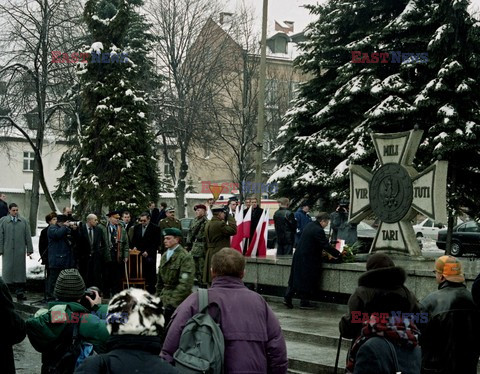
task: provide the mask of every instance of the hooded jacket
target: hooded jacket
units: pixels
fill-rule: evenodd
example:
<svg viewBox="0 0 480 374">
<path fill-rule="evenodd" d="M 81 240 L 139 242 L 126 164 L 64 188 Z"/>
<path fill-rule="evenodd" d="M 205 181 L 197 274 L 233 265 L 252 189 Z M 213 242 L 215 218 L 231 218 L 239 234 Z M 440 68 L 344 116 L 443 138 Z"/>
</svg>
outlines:
<svg viewBox="0 0 480 374">
<path fill-rule="evenodd" d="M 79 374 L 108 373 L 124 374 L 145 373 L 174 374 L 179 372 L 175 368 L 158 356 L 162 346 L 162 341 L 161 337 L 155 336 L 131 335 L 112 335 L 107 343 L 108 354 L 99 355 L 88 357 L 80 367 L 74 373 Z"/>
<path fill-rule="evenodd" d="M 359 312 L 371 314 L 374 312 L 381 313 L 401 312 L 404 313 L 419 313 L 419 307 L 416 298 L 410 290 L 404 286 L 406 279 L 406 272 L 400 267 L 391 266 L 391 267 L 376 268 L 368 271 L 361 275 L 358 281 L 358 287 L 351 296 L 348 302 L 349 313 L 342 317 L 339 326 L 340 332 L 343 337 L 354 339 L 359 336 L 363 323 L 352 323 L 352 312 Z"/>
</svg>

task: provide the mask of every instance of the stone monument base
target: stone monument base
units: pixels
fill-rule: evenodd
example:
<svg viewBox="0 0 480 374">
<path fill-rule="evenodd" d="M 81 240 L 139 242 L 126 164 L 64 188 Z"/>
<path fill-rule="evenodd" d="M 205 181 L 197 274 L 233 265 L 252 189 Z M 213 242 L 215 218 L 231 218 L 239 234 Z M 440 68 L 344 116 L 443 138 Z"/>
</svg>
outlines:
<svg viewBox="0 0 480 374">
<path fill-rule="evenodd" d="M 244 282 L 254 285 L 256 289 L 287 288 L 290 272 L 292 257 L 282 257 L 268 256 L 263 258 L 247 258 L 246 274 L 244 278 Z M 366 254 L 363 262 L 336 264 L 324 263 L 319 287 L 321 291 L 328 293 L 348 295 L 353 293 L 358 283 L 358 279 L 366 270 L 365 264 Z M 434 258 L 424 258 L 416 259 L 408 256 L 398 255 L 398 252 L 392 256 L 396 266 L 404 268 L 407 274 L 406 286 L 413 292 L 419 300 L 437 289 L 434 272 Z M 480 261 L 467 261 L 462 261 L 468 289 L 480 272 Z"/>
</svg>

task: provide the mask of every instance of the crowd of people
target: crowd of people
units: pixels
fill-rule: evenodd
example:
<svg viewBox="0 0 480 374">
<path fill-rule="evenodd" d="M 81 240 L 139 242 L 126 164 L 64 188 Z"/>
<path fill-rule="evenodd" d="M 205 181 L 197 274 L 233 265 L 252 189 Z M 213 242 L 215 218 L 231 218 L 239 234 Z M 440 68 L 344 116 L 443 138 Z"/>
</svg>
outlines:
<svg viewBox="0 0 480 374">
<path fill-rule="evenodd" d="M 210 201 L 194 206 L 195 216 L 185 239 L 174 209 L 163 204 L 159 211 L 152 202 L 134 223 L 130 212 L 109 211 L 105 225 L 92 212 L 83 223 L 76 220 L 67 206 L 60 215 L 53 212 L 46 216 L 47 227 L 40 234 L 39 249 L 46 271 L 46 294 L 49 304 L 25 322 L 16 314 L 9 291 L 14 292 L 19 301 L 25 300 L 25 260 L 33 251 L 29 226 L 14 203 L 9 204 L 7 213 L 0 221 L 0 253 L 3 257 L 3 276 L 0 280 L 0 311 L 6 323 L 0 349 L 7 373 L 15 373 L 12 346 L 28 336 L 33 347 L 42 354 L 42 373 L 70 372 L 83 373 L 180 372 L 180 358 L 189 347 L 200 355 L 202 343 L 183 337 L 187 328 L 200 313 L 207 313 L 221 329 L 223 346 L 221 366 L 224 373 L 286 373 L 288 364 L 285 340 L 277 318 L 263 298 L 243 284 L 246 260 L 243 252 L 230 248 L 230 239 L 238 230 L 233 216 L 239 202 L 232 198 L 225 206 L 213 205 Z M 343 316 L 339 325 L 340 337 L 352 339 L 345 371 L 351 373 L 475 373 L 480 353 L 480 345 L 476 339 L 480 331 L 480 274 L 470 292 L 466 287 L 461 263 L 454 257 L 442 256 L 436 260 L 434 270 L 438 289 L 420 301 L 405 285 L 407 274 L 385 253 L 376 253 L 368 257 L 366 269 L 348 303 L 348 313 Z M 330 224 L 330 235 L 348 242 L 354 240 L 356 227 L 347 222 L 348 208 L 343 201 L 331 215 L 323 211 L 311 220 L 309 203 L 303 203 L 294 214 L 289 208 L 289 199 L 282 198 L 278 200 L 280 208 L 273 216 L 277 235 L 278 255 L 294 255 L 284 305 L 293 309 L 293 297 L 300 297 L 300 309 L 312 309 L 321 272 L 322 251 L 338 256 L 324 229 Z M 135 252 L 142 258 L 145 289 L 125 288 L 121 281 L 128 276 L 127 265 Z M 254 217 L 263 215 L 254 197 L 245 202 Z M 207 306 L 203 310 L 201 298 L 194 285 L 208 289 Z M 161 258 L 158 270 L 156 264 L 159 253 Z M 110 298 L 109 305 L 101 302 Z"/>
</svg>

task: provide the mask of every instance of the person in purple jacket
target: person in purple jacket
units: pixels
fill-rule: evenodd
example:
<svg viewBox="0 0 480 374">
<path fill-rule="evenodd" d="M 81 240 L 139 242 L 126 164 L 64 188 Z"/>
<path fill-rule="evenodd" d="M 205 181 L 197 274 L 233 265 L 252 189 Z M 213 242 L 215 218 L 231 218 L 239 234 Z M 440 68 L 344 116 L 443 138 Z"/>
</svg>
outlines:
<svg viewBox="0 0 480 374">
<path fill-rule="evenodd" d="M 264 299 L 258 294 L 246 288 L 242 280 L 245 269 L 245 258 L 236 250 L 229 248 L 223 248 L 213 256 L 211 265 L 212 285 L 208 292 L 209 303 L 217 303 L 221 311 L 220 326 L 225 339 L 224 372 L 229 374 L 240 373 L 263 373 L 282 374 L 287 373 L 288 362 L 287 358 L 286 345 L 278 320 Z M 189 319 L 198 312 L 198 296 L 196 292 L 189 296 L 177 309 L 173 316 L 160 356 L 170 363 L 174 363 L 173 356 L 178 348 L 181 334 L 184 327 Z"/>
</svg>

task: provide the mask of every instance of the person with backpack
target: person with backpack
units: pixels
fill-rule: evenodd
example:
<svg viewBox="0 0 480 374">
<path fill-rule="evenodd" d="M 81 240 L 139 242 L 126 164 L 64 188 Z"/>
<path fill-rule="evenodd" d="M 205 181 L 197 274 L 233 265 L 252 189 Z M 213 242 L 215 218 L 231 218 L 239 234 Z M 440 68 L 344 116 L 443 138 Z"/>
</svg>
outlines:
<svg viewBox="0 0 480 374">
<path fill-rule="evenodd" d="M 111 299 L 108 307 L 107 328 L 111 335 L 107 343 L 107 353 L 89 357 L 76 369 L 75 374 L 112 373 L 117 374 L 145 373 L 174 374 L 179 371 L 159 357 L 164 335 L 164 320 L 160 298 L 154 296 L 144 290 L 132 288 L 121 291 Z"/>
<path fill-rule="evenodd" d="M 104 318 L 107 312 L 107 305 L 101 304 L 101 299 L 97 291 L 91 291 L 90 296 L 86 294 L 85 283 L 77 269 L 65 269 L 60 272 L 55 285 L 54 294 L 58 300 L 49 304 L 49 309 L 39 309 L 34 316 L 26 321 L 27 334 L 31 344 L 37 351 L 42 353 L 42 373 L 73 373 L 78 358 L 82 355 L 92 354 L 92 350 L 99 354 L 106 351 L 106 343 L 109 337 Z"/>
<path fill-rule="evenodd" d="M 199 309 L 203 292 L 190 295 L 177 309 L 173 316 L 160 356 L 180 369 L 183 365 L 181 359 L 188 357 L 190 363 L 199 363 L 195 368 L 191 367 L 190 373 L 202 372 L 221 373 L 263 373 L 282 374 L 287 373 L 288 362 L 285 341 L 277 318 L 264 299 L 258 294 L 248 289 L 242 281 L 245 271 L 245 257 L 233 248 L 223 248 L 212 257 L 211 263 L 212 285 L 206 294 L 208 307 L 203 310 L 218 324 L 223 335 L 223 344 L 215 332 L 214 326 L 210 325 L 210 333 L 206 334 L 192 332 L 191 326 L 195 319 L 206 320 Z M 222 358 L 217 355 L 211 356 L 211 349 L 221 350 L 224 344 L 223 364 Z M 200 367 L 202 362 L 209 362 L 209 367 Z M 202 328 L 207 325 L 199 324 Z M 220 365 L 221 369 L 214 370 Z"/>
</svg>

